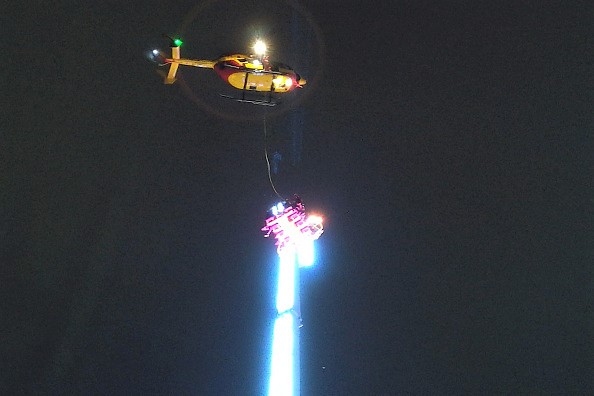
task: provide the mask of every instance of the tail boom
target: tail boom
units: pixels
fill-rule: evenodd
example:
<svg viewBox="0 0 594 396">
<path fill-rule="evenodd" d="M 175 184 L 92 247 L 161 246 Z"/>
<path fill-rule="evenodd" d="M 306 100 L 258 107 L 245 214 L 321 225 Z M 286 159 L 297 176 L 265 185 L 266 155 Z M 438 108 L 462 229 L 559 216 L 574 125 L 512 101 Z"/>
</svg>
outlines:
<svg viewBox="0 0 594 396">
<path fill-rule="evenodd" d="M 164 82 L 166 84 L 173 84 L 176 80 L 176 75 L 179 65 L 191 66 L 196 67 L 213 69 L 216 62 L 209 60 L 194 60 L 190 59 L 180 58 L 180 47 L 172 47 L 172 58 L 166 58 L 165 61 L 166 63 L 171 64 L 169 70 Z"/>
</svg>

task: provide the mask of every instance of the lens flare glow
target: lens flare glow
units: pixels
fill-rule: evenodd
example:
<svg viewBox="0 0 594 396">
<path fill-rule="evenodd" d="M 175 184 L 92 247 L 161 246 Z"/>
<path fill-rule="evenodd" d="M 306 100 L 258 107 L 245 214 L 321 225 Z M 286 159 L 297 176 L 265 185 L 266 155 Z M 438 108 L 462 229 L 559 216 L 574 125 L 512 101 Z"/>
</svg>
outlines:
<svg viewBox="0 0 594 396">
<path fill-rule="evenodd" d="M 261 56 L 265 54 L 267 50 L 267 47 L 265 43 L 261 40 L 257 40 L 254 45 L 253 47 L 255 54 Z"/>
</svg>

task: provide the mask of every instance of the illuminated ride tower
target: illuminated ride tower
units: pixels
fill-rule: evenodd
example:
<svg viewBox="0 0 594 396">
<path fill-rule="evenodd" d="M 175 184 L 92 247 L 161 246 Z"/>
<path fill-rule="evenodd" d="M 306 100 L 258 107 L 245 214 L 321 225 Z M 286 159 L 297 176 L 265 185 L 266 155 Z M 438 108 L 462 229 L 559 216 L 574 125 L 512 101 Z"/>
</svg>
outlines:
<svg viewBox="0 0 594 396">
<path fill-rule="evenodd" d="M 276 241 L 277 251 L 280 259 L 279 266 L 276 302 L 277 316 L 274 324 L 269 390 L 269 396 L 296 396 L 300 394 L 299 331 L 301 324 L 299 297 L 299 268 L 313 266 L 314 258 L 314 240 L 318 239 L 323 232 L 322 219 L 317 216 L 307 216 L 304 207 L 299 198 L 295 196 L 295 201 L 278 203 L 270 209 L 270 217 L 266 219 L 266 224 L 262 229 L 266 234 L 266 238 L 273 234 Z"/>
</svg>

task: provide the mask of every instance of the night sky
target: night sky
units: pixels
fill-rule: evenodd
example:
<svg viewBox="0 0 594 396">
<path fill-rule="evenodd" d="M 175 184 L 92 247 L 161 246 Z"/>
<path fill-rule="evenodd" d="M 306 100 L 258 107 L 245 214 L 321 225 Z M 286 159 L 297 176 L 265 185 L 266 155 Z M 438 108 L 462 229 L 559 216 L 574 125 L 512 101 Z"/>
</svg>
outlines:
<svg viewBox="0 0 594 396">
<path fill-rule="evenodd" d="M 0 146 L 0 394 L 130 394 L 261 395 L 266 393 L 278 258 L 273 243 L 261 234 L 266 209 L 277 200 L 267 177 L 262 119 L 266 115 L 269 147 L 283 156 L 273 180 L 281 194 L 300 193 L 308 209 L 323 214 L 326 220 L 315 267 L 302 272 L 302 395 L 587 394 L 594 388 L 594 277 L 593 144 L 592 5 L 585 1 L 301 1 L 238 1 L 101 1 L 13 2 L 2 7 L 4 70 Z M 295 67 L 310 83 L 274 108 L 235 103 L 218 95 L 233 93 L 211 70 L 181 68 L 179 83 L 167 87 L 145 54 L 155 47 L 168 49 L 162 33 L 183 37 L 182 57 L 213 59 L 224 53 L 247 51 L 258 33 L 269 42 L 271 57 Z"/>
</svg>

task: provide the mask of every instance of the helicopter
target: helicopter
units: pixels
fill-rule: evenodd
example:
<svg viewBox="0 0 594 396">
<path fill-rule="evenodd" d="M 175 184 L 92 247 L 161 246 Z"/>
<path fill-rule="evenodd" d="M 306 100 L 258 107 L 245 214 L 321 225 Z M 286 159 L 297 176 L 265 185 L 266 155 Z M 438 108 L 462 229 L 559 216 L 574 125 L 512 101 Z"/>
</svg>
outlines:
<svg viewBox="0 0 594 396">
<path fill-rule="evenodd" d="M 278 62 L 271 61 L 266 53 L 266 44 L 260 40 L 256 41 L 254 48 L 256 55 L 234 54 L 221 56 L 214 60 L 199 60 L 180 58 L 180 48 L 183 43 L 179 38 L 174 39 L 164 34 L 170 41 L 171 53 L 171 58 L 167 58 L 162 52 L 154 48 L 150 56 L 162 66 L 170 65 L 164 80 L 164 84 L 173 84 L 176 80 L 176 74 L 180 65 L 211 69 L 215 71 L 222 80 L 236 89 L 241 90 L 241 97 L 235 97 L 221 94 L 221 96 L 240 102 L 271 106 L 278 104 L 273 100 L 272 94 L 289 92 L 297 88 L 302 88 L 307 82 L 288 65 Z M 263 100 L 246 98 L 246 92 L 268 93 L 267 98 Z"/>
</svg>

